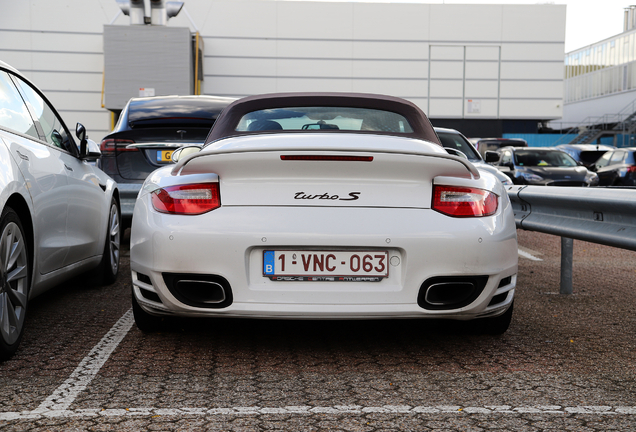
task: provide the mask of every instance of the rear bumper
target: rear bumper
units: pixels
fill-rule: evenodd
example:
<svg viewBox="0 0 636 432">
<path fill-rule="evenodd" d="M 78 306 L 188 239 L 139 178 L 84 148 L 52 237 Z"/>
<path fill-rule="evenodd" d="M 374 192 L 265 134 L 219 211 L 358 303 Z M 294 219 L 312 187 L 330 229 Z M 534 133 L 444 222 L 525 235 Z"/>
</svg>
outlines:
<svg viewBox="0 0 636 432">
<path fill-rule="evenodd" d="M 203 215 L 190 217 L 159 214 L 149 209 L 147 201 L 138 200 L 131 235 L 131 263 L 133 291 L 140 306 L 150 313 L 160 315 L 248 317 L 306 319 L 429 318 L 471 319 L 503 314 L 512 302 L 516 283 L 517 261 L 516 229 L 510 206 L 489 218 L 453 219 L 427 209 L 313 208 L 299 207 L 223 207 Z M 263 251 L 282 248 L 317 250 L 344 249 L 387 250 L 392 258 L 389 277 L 377 282 L 319 282 L 275 281 L 263 276 Z M 418 296 L 423 283 L 433 277 L 477 276 L 488 276 L 488 282 L 475 300 L 456 309 L 428 310 L 418 305 Z M 167 285 L 164 277 L 166 273 L 219 276 L 227 280 L 231 289 L 232 303 L 222 308 L 198 307 L 186 304 L 175 297 Z"/>
<path fill-rule="evenodd" d="M 508 287 L 506 301 L 479 312 L 463 311 L 438 311 L 431 313 L 420 308 L 415 304 L 400 304 L 372 305 L 358 304 L 336 305 L 249 303 L 236 303 L 226 310 L 175 310 L 170 306 L 147 300 L 140 291 L 140 283 L 134 283 L 133 292 L 139 305 L 147 312 L 153 315 L 166 316 L 199 317 L 222 317 L 245 318 L 280 319 L 307 320 L 318 319 L 340 320 L 373 319 L 394 319 L 398 318 L 417 319 L 443 319 L 466 320 L 497 316 L 505 313 L 513 301 L 515 292 L 514 287 Z"/>
</svg>

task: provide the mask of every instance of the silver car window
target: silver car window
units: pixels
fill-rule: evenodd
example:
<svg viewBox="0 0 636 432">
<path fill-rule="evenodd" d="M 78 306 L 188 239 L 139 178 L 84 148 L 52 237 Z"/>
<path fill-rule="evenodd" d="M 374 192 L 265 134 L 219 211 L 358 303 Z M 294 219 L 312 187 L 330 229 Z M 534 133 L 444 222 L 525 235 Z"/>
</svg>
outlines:
<svg viewBox="0 0 636 432">
<path fill-rule="evenodd" d="M 0 126 L 7 129 L 39 139 L 39 137 L 33 121 L 21 96 L 7 73 L 0 70 Z"/>
<path fill-rule="evenodd" d="M 25 82 L 17 77 L 16 81 L 32 113 L 39 122 L 45 137 L 47 143 L 64 150 L 71 151 L 69 137 L 65 129 L 62 125 L 61 121 L 46 101 L 31 87 Z"/>
<path fill-rule="evenodd" d="M 458 150 L 464 153 L 470 161 L 481 161 L 481 158 L 476 151 L 469 142 L 464 139 L 461 135 L 452 133 L 438 132 L 438 136 L 442 144 L 446 148 L 450 148 Z"/>
</svg>

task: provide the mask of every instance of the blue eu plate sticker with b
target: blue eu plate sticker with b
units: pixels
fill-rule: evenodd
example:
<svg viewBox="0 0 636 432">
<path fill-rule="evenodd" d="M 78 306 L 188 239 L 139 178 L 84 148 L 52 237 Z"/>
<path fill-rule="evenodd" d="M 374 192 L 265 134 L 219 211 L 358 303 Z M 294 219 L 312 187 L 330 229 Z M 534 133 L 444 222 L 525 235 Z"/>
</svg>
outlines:
<svg viewBox="0 0 636 432">
<path fill-rule="evenodd" d="M 263 260 L 263 270 L 264 274 L 271 275 L 275 274 L 274 270 L 275 268 L 275 252 L 273 251 L 264 251 Z"/>
</svg>

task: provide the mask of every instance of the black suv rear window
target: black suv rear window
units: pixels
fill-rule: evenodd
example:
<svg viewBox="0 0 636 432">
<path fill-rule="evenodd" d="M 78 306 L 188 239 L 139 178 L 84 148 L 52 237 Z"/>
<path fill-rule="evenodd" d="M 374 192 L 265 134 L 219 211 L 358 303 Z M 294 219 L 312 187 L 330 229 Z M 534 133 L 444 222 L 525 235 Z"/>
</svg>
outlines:
<svg viewBox="0 0 636 432">
<path fill-rule="evenodd" d="M 205 101 L 198 101 L 193 99 L 189 99 L 184 101 L 172 99 L 164 100 L 160 99 L 152 100 L 151 99 L 134 101 L 130 103 L 127 120 L 130 126 L 135 127 L 143 127 L 176 126 L 180 125 L 187 126 L 198 126 L 210 128 L 214 123 L 217 116 L 221 109 L 211 105 Z"/>
</svg>

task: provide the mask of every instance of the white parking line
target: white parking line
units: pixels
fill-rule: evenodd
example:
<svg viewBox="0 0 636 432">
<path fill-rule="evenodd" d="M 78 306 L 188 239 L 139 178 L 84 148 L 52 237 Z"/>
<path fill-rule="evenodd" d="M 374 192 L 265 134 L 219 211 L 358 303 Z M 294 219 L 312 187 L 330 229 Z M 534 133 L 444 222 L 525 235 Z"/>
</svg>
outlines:
<svg viewBox="0 0 636 432">
<path fill-rule="evenodd" d="M 536 257 L 531 254 L 520 249 L 518 249 L 518 252 L 519 256 L 535 261 L 542 261 L 542 259 Z"/>
<path fill-rule="evenodd" d="M 61 385 L 37 408 L 31 413 L 35 414 L 44 413 L 51 411 L 66 411 L 76 398 L 90 383 L 131 328 L 134 320 L 132 310 L 132 308 L 125 313 L 93 349 L 92 349 L 66 381 Z"/>
<path fill-rule="evenodd" d="M 295 406 L 289 406 L 278 408 L 246 407 L 214 408 L 137 408 L 115 409 L 91 409 L 34 411 L 12 412 L 0 413 L 0 421 L 69 417 L 78 418 L 119 417 L 191 416 L 255 416 L 279 414 L 292 415 L 349 415 L 354 416 L 378 413 L 401 415 L 436 414 L 470 415 L 475 414 L 485 415 L 500 414 L 567 415 L 577 414 L 592 415 L 636 415 L 636 406 L 581 406 L 565 407 L 556 405 L 522 406 L 517 407 L 505 405 L 499 406 L 422 406 L 413 407 L 406 405 L 402 406 L 388 405 L 378 406 L 338 405 L 329 407 Z"/>
</svg>

